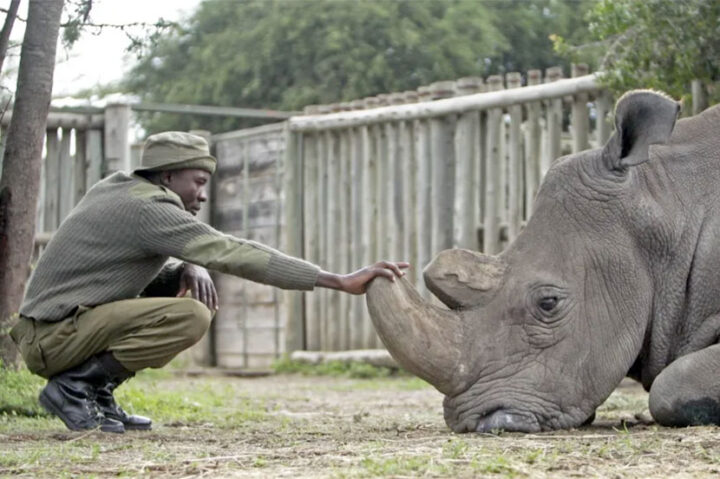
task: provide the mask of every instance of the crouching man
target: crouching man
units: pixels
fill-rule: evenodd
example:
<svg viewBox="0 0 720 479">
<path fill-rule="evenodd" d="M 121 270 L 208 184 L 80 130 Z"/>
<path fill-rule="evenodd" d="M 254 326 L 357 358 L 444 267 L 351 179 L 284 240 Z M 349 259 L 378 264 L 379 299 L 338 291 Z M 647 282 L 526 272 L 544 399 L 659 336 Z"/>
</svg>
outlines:
<svg viewBox="0 0 720 479">
<path fill-rule="evenodd" d="M 162 367 L 179 353 L 196 343 L 207 331 L 217 305 L 217 294 L 206 268 L 286 289 L 311 290 L 316 286 L 336 289 L 355 294 L 364 294 L 367 283 L 379 275 L 393 280 L 408 263 L 380 262 L 344 276 L 327 272 L 312 264 L 263 245 L 221 233 L 194 218 L 206 198 L 205 187 L 215 169 L 217 160 L 210 155 L 206 140 L 184 132 L 165 132 L 149 137 L 144 146 L 140 168 L 129 174 L 119 171 L 93 186 L 60 226 L 40 258 L 28 284 L 20 312 L 20 319 L 10 333 L 31 372 L 49 379 L 39 398 L 41 405 L 73 430 L 99 429 L 120 434 L 127 429 L 150 430 L 151 419 L 127 414 L 114 401 L 113 390 L 141 369 Z M 169 257 L 180 259 L 183 263 L 167 263 Z M 190 289 L 193 298 L 184 295 Z"/>
</svg>

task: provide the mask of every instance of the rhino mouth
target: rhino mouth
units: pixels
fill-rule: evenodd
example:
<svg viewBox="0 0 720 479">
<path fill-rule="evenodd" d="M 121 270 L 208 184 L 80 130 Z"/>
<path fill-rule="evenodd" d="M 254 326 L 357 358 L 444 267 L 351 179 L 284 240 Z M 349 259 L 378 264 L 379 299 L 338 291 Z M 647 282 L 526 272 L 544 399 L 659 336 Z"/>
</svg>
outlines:
<svg viewBox="0 0 720 479">
<path fill-rule="evenodd" d="M 519 432 L 528 433 L 539 432 L 541 428 L 537 420 L 533 415 L 497 408 L 480 417 L 477 421 L 474 431 L 478 433 L 497 433 L 502 431 L 511 432 Z"/>
</svg>

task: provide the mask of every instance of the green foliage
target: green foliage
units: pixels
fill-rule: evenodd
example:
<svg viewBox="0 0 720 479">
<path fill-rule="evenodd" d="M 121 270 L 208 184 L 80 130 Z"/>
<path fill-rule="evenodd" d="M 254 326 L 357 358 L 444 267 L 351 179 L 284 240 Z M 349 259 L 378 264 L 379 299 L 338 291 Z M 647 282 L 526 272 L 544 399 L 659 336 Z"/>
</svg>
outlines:
<svg viewBox="0 0 720 479">
<path fill-rule="evenodd" d="M 44 379 L 33 374 L 24 367 L 17 369 L 0 367 L 0 415 L 23 416 L 38 416 L 47 415 L 38 403 L 37 398 L 39 392 L 45 383 Z"/>
<path fill-rule="evenodd" d="M 505 0 L 498 2 L 486 2 L 493 12 L 505 41 L 505 46 L 498 58 L 491 61 L 498 67 L 486 73 L 525 72 L 530 69 L 543 69 L 557 65 L 568 67 L 568 62 L 554 50 L 553 38 L 560 36 L 568 41 L 581 41 L 587 37 L 588 33 L 584 16 L 599 0 L 574 0 L 570 1 L 560 0 L 531 1 L 523 0 Z"/>
<path fill-rule="evenodd" d="M 439 80 L 550 66 L 563 61 L 553 52 L 549 34 L 555 33 L 572 39 L 581 29 L 582 14 L 594 0 L 511 0 L 500 2 L 469 0 L 418 0 L 372 1 L 308 0 L 303 1 L 259 0 L 232 1 L 206 0 L 185 25 L 160 39 L 126 77 L 125 87 L 148 101 L 298 110 L 309 104 L 346 101 L 380 93 L 413 89 Z M 253 124 L 236 119 L 150 114 L 142 120 L 148 131 L 202 128 L 217 132 Z"/>
<path fill-rule="evenodd" d="M 62 41 L 66 48 L 70 48 L 81 36 L 84 23 L 88 21 L 92 5 L 92 0 L 69 0 L 65 5 L 65 13 L 68 18 L 66 22 L 63 24 Z"/>
<path fill-rule="evenodd" d="M 663 90 L 675 97 L 681 97 L 688 92 L 691 80 L 698 79 L 710 84 L 720 79 L 720 4 L 717 0 L 602 0 L 586 15 L 592 42 L 579 45 L 560 36 L 554 37 L 556 51 L 571 59 L 592 57 L 598 69 L 607 72 L 602 81 L 614 91 L 621 92 L 634 88 L 653 88 Z M 715 92 L 716 99 L 720 92 Z"/>
<path fill-rule="evenodd" d="M 309 375 L 314 376 L 322 376 L 345 377 L 361 379 L 378 378 L 387 377 L 399 371 L 384 367 L 380 367 L 358 362 L 353 362 L 331 361 L 314 365 L 298 361 L 294 361 L 287 356 L 284 356 L 273 363 L 272 367 L 276 373 Z"/>
</svg>

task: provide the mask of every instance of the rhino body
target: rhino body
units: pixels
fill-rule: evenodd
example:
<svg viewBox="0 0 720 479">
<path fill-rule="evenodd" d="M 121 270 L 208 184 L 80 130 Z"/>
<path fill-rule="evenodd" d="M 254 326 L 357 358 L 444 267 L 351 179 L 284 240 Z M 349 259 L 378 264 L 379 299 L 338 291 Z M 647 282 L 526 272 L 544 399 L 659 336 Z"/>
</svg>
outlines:
<svg viewBox="0 0 720 479">
<path fill-rule="evenodd" d="M 650 393 L 650 412 L 661 425 L 720 424 L 720 208 L 720 105 L 693 117 L 676 121 L 679 104 L 662 94 L 645 90 L 627 93 L 616 104 L 615 131 L 606 146 L 557 159 L 541 184 L 528 225 L 505 251 L 496 257 L 461 249 L 443 250 L 423 272 L 427 286 L 448 308 L 427 304 L 406 280 L 389 284 L 376 279 L 366 295 L 373 322 L 386 347 L 399 363 L 443 392 L 446 424 L 456 432 L 504 430 L 530 432 L 576 427 L 592 420 L 595 411 L 626 375 L 638 380 Z"/>
</svg>

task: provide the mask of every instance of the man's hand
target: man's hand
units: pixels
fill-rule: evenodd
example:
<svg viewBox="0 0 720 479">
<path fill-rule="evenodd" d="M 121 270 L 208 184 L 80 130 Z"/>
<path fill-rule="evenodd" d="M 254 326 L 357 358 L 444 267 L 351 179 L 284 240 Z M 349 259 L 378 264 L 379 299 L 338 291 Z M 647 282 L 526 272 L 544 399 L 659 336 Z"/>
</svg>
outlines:
<svg viewBox="0 0 720 479">
<path fill-rule="evenodd" d="M 209 274 L 205 268 L 193 264 L 185 263 L 183 272 L 180 278 L 180 289 L 176 297 L 182 297 L 186 295 L 188 291 L 192 291 L 192 297 L 206 305 L 212 311 L 217 311 L 219 306 L 217 293 L 213 282 Z"/>
<path fill-rule="evenodd" d="M 316 285 L 323 287 L 341 290 L 347 293 L 359 295 L 364 294 L 370 281 L 379 276 L 395 281 L 395 277 L 403 277 L 406 273 L 401 270 L 411 266 L 406 262 L 399 262 L 382 261 L 345 275 L 340 275 L 323 271 L 320 272 Z"/>
</svg>

